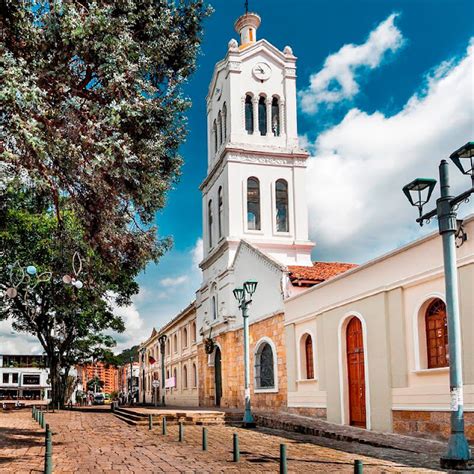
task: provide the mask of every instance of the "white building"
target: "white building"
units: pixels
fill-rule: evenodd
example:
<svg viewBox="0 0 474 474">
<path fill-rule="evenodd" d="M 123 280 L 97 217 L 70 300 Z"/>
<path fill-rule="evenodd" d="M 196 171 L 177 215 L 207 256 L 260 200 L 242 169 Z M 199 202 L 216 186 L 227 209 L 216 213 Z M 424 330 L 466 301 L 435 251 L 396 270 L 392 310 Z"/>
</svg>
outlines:
<svg viewBox="0 0 474 474">
<path fill-rule="evenodd" d="M 0 355 L 0 399 L 4 401 L 9 400 L 48 400 L 50 397 L 49 369 L 45 367 L 45 360 L 43 356 L 29 355 Z"/>
<path fill-rule="evenodd" d="M 429 235 L 364 264 L 285 301 L 285 327 L 287 346 L 288 406 L 290 411 L 326 418 L 331 422 L 359 426 L 380 431 L 392 431 L 429 437 L 448 438 L 450 431 L 450 415 L 452 399 L 450 392 L 448 339 L 442 240 L 437 231 Z M 457 251 L 464 392 L 465 430 L 469 441 L 474 439 L 474 215 L 463 220 L 468 239 Z"/>
<path fill-rule="evenodd" d="M 286 378 L 282 318 L 284 298 L 297 293 L 300 287 L 293 285 L 292 270 L 305 268 L 315 273 L 310 253 L 314 245 L 309 239 L 305 176 L 308 153 L 299 147 L 297 127 L 296 76 L 296 59 L 289 45 L 281 51 L 264 39 L 256 40 L 261 18 L 252 12 L 239 17 L 235 25 L 241 45 L 234 38 L 229 42 L 225 58 L 216 64 L 207 95 L 208 150 L 208 172 L 200 188 L 202 192 L 204 257 L 200 265 L 204 278 L 196 296 L 197 324 L 201 336 L 214 338 L 216 349 L 207 357 L 202 346 L 199 356 L 200 378 L 200 403 L 208 405 L 241 406 L 243 397 L 243 368 L 241 335 L 242 321 L 233 290 L 248 280 L 259 280 L 250 311 L 252 385 L 256 397 L 253 405 L 276 409 L 286 404 Z M 313 274 L 306 282 L 321 281 Z M 268 374 L 264 381 L 260 375 L 264 372 Z"/>
</svg>

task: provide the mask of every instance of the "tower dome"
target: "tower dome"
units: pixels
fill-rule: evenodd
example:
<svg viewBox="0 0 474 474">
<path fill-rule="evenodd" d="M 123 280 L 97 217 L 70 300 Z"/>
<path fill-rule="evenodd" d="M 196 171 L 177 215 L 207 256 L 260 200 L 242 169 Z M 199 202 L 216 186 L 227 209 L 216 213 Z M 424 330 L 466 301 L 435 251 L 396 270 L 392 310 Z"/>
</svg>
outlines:
<svg viewBox="0 0 474 474">
<path fill-rule="evenodd" d="M 234 26 L 236 31 L 240 36 L 240 48 L 244 48 L 256 42 L 256 32 L 261 23 L 261 19 L 259 15 L 255 13 L 250 12 L 243 15 L 237 19 Z"/>
</svg>

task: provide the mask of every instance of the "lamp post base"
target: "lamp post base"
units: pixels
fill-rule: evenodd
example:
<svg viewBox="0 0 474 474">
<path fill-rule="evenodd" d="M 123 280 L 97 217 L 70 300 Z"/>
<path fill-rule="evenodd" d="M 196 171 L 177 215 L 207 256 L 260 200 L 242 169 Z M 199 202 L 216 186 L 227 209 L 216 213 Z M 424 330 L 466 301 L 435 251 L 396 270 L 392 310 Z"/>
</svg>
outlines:
<svg viewBox="0 0 474 474">
<path fill-rule="evenodd" d="M 440 459 L 440 466 L 444 469 L 462 470 L 467 468 L 471 455 L 469 446 L 463 433 L 452 433 L 449 440 L 447 453 Z"/>
<path fill-rule="evenodd" d="M 249 408 L 246 408 L 244 413 L 243 422 L 243 427 L 248 428 L 254 428 L 256 425 L 255 421 L 251 412 Z"/>
</svg>

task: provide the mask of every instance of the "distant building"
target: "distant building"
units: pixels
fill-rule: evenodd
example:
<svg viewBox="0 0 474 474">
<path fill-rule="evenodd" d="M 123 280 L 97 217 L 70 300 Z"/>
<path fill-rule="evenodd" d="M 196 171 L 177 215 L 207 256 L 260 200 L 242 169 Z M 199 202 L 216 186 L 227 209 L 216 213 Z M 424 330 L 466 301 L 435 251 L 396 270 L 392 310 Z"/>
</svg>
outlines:
<svg viewBox="0 0 474 474">
<path fill-rule="evenodd" d="M 136 393 L 138 391 L 139 383 L 139 362 L 132 362 L 132 371 L 130 362 L 118 368 L 119 374 L 119 392 L 124 395 L 127 395 L 130 391 L 130 386 L 132 386 L 132 393 Z M 131 377 L 131 372 L 133 373 Z"/>
<path fill-rule="evenodd" d="M 46 366 L 46 358 L 41 355 L 0 355 L 0 399 L 5 400 L 46 400 L 51 398 L 51 387 L 49 381 L 49 370 Z"/>
<path fill-rule="evenodd" d="M 140 379 L 140 403 L 155 403 L 155 396 L 158 402 L 162 400 L 163 392 L 161 382 L 159 387 L 153 388 L 153 381 L 158 381 L 162 381 L 162 361 L 158 338 L 164 334 L 166 338 L 164 362 L 165 366 L 165 401 L 167 405 L 190 406 L 199 406 L 198 379 L 198 356 L 195 302 L 189 305 L 172 320 L 158 331 L 154 329 L 148 340 L 141 344 L 139 349 L 141 354 Z"/>
<path fill-rule="evenodd" d="M 76 367 L 79 379 L 80 379 L 85 391 L 87 388 L 87 382 L 91 380 L 95 377 L 97 377 L 105 383 L 102 388 L 98 387 L 96 391 L 101 391 L 109 394 L 119 391 L 119 372 L 117 368 L 113 366 L 109 366 L 101 362 L 94 363 L 89 363 L 80 365 Z"/>
</svg>

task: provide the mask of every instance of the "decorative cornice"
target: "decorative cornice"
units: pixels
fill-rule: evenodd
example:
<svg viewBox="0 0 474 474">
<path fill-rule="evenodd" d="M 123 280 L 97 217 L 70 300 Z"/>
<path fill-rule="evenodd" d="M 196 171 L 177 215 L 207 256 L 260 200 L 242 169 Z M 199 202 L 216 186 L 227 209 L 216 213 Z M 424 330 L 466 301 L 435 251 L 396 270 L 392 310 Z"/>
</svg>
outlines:
<svg viewBox="0 0 474 474">
<path fill-rule="evenodd" d="M 212 185 L 215 181 L 214 177 L 222 169 L 226 156 L 228 161 L 233 162 L 241 162 L 268 165 L 274 165 L 290 167 L 306 167 L 306 161 L 309 155 L 306 151 L 300 149 L 292 150 L 284 150 L 278 151 L 274 150 L 250 149 L 235 146 L 231 144 L 226 144 L 219 153 L 218 158 L 206 178 L 204 179 L 199 188 L 202 192 L 211 182 Z"/>
</svg>

